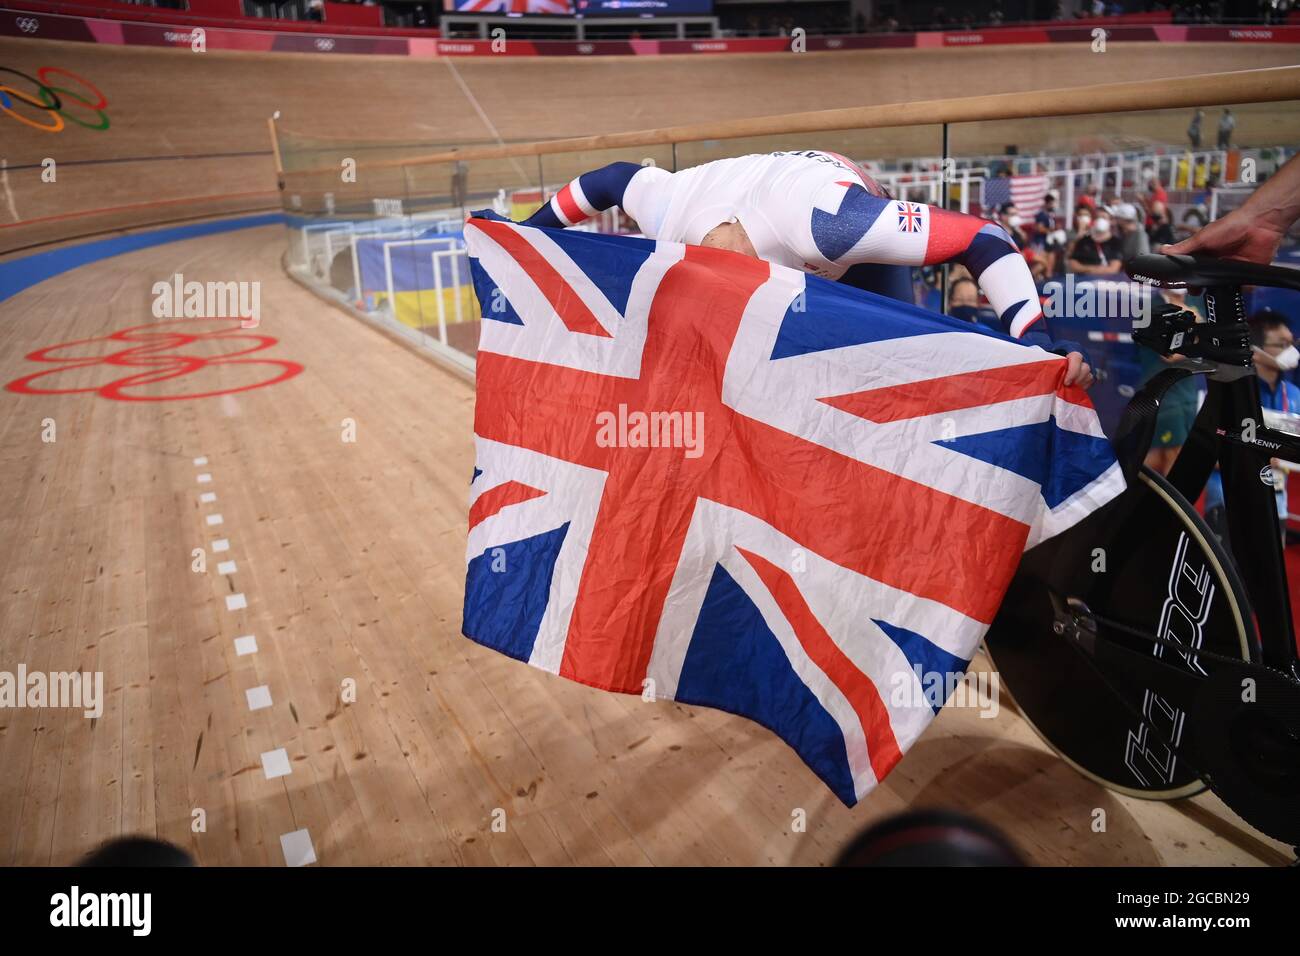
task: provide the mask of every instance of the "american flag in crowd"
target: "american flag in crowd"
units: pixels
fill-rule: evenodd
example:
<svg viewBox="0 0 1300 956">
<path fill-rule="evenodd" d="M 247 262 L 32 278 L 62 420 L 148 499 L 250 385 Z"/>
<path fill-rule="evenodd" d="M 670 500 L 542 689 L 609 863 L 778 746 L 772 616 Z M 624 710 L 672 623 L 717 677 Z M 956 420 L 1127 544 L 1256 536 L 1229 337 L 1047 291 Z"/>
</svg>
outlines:
<svg viewBox="0 0 1300 956">
<path fill-rule="evenodd" d="M 713 707 L 750 718 L 782 737 L 843 802 L 852 805 L 887 775 L 944 702 L 926 698 L 922 681 L 960 676 L 989 626 L 1025 548 L 1079 521 L 1124 488 L 1119 468 L 1084 392 L 1063 386 L 1065 360 L 988 330 L 739 254 L 666 242 L 528 227 L 477 217 L 465 229 L 475 290 L 482 304 L 463 632 L 470 639 L 539 668 L 594 687 Z"/>
<path fill-rule="evenodd" d="M 1016 175 L 1008 177 L 996 177 L 984 180 L 982 201 L 985 209 L 994 212 L 1007 202 L 1013 202 L 1023 216 L 1033 217 L 1042 207 L 1044 198 L 1050 187 L 1050 177 L 1045 175 Z"/>
</svg>

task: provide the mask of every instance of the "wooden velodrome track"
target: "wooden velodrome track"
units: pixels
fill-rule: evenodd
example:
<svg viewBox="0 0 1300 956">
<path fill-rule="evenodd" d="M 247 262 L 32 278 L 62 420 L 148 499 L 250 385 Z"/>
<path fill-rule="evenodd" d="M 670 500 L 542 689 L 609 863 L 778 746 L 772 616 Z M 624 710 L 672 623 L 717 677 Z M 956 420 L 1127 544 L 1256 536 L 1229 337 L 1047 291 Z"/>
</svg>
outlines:
<svg viewBox="0 0 1300 956">
<path fill-rule="evenodd" d="M 189 849 L 204 864 L 284 865 L 281 836 L 305 830 L 320 864 L 824 864 L 869 821 L 906 807 L 941 806 L 967 810 L 1004 830 L 1038 864 L 1278 864 L 1285 849 L 1247 829 L 1210 795 L 1173 805 L 1132 801 L 1084 780 L 1043 747 L 1006 701 L 996 719 L 949 707 L 885 782 L 855 810 L 846 810 L 780 741 L 756 724 L 715 711 L 610 694 L 554 678 L 459 637 L 473 389 L 372 328 L 323 304 L 281 272 L 284 230 L 274 226 L 168 244 L 94 262 L 36 285 L 0 305 L 0 381 L 10 382 L 42 367 L 24 357 L 35 349 L 150 323 L 151 284 L 179 274 L 261 281 L 264 334 L 279 341 L 255 357 L 301 363 L 302 373 L 276 384 L 186 401 L 119 401 L 88 392 L 49 396 L 0 394 L 0 669 L 103 671 L 106 702 L 98 720 L 69 709 L 0 709 L 0 864 L 68 864 L 109 836 L 151 833 Z M 217 363 L 165 384 L 168 394 L 225 391 L 266 381 L 273 368 Z M 132 370 L 98 364 L 49 381 L 62 389 L 100 386 Z M 220 341 L 201 339 L 176 351 L 215 358 Z M 126 345 L 85 344 L 67 354 L 104 356 Z M 278 750 L 290 773 L 270 779 L 265 762 Z M 271 706 L 251 710 L 248 691 L 263 687 Z M 236 640 L 252 635 L 257 652 L 239 654 Z M 206 550 L 207 571 L 194 571 L 194 548 Z M 1106 830 L 1093 832 L 1096 809 L 1105 810 Z M 347 420 L 355 424 L 355 442 L 342 441 Z M 131 393 L 157 398 L 162 384 Z M 806 833 L 791 825 L 806 810 Z M 51 419 L 56 441 L 41 441 Z"/>
</svg>

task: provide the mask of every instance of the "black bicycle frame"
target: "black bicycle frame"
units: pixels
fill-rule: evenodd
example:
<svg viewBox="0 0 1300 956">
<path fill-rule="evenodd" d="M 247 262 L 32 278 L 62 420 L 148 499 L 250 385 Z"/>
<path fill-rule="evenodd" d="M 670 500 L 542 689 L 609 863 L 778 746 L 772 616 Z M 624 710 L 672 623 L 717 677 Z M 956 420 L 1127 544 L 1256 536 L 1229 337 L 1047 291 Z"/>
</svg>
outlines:
<svg viewBox="0 0 1300 956">
<path fill-rule="evenodd" d="M 1300 658 L 1297 651 L 1280 524 L 1273 487 L 1264 474 L 1272 457 L 1300 464 L 1300 437 L 1265 426 L 1256 376 L 1251 369 L 1230 378 L 1210 377 L 1207 395 L 1188 437 L 1167 478 L 1189 502 L 1199 498 L 1217 462 L 1221 470 L 1229 544 L 1249 597 L 1260 637 L 1264 664 L 1300 679 Z M 1209 321 L 1224 324 L 1245 322 L 1244 306 L 1239 286 L 1221 286 L 1204 289 Z M 1250 530 L 1268 529 L 1262 540 L 1251 537 Z"/>
</svg>

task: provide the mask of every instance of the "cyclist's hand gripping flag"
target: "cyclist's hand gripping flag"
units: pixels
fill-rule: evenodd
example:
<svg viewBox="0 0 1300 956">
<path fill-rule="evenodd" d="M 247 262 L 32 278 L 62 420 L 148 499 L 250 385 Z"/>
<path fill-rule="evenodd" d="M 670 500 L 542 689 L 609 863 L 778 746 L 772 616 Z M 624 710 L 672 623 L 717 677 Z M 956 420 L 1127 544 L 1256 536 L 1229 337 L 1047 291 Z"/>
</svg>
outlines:
<svg viewBox="0 0 1300 956">
<path fill-rule="evenodd" d="M 1119 468 L 1083 390 L 1063 387 L 1065 359 L 991 331 L 731 252 L 474 219 L 465 228 L 474 281 L 484 316 L 477 360 L 476 467 L 471 487 L 464 635 L 539 668 L 600 688 L 716 707 L 756 720 L 784 738 L 841 799 L 852 805 L 892 768 L 943 704 L 924 691 L 924 681 L 961 673 L 980 642 L 1027 547 L 1076 523 L 1124 489 Z"/>
</svg>

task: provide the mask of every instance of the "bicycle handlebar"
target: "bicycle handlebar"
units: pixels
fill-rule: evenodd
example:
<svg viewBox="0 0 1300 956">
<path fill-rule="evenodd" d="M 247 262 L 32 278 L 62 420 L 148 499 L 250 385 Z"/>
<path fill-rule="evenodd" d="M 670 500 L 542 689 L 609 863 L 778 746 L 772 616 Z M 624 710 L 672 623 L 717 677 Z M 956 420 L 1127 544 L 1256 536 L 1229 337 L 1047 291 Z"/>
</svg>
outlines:
<svg viewBox="0 0 1300 956">
<path fill-rule="evenodd" d="M 1276 287 L 1300 291 L 1300 269 L 1296 269 L 1197 255 L 1181 255 L 1147 254 L 1134 257 L 1124 263 L 1127 274 L 1135 281 L 1161 288 L 1182 289 L 1189 287 L 1215 287 L 1253 285 Z"/>
</svg>

